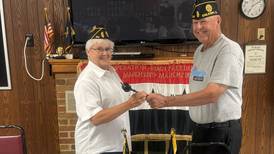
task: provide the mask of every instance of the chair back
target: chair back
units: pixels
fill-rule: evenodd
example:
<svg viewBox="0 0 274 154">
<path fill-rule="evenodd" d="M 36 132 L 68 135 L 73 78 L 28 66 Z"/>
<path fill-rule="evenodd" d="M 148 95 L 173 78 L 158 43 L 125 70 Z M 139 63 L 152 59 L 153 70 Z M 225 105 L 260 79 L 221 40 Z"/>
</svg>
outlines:
<svg viewBox="0 0 274 154">
<path fill-rule="evenodd" d="M 187 145 L 186 146 L 183 151 L 183 154 L 231 154 L 231 152 L 227 145 L 225 143 L 219 142 L 206 142 L 204 143 L 191 143 Z"/>
<path fill-rule="evenodd" d="M 15 125 L 0 125 L 0 131 L 5 130 L 5 131 L 4 135 L 3 133 L 1 133 L 0 138 L 0 154 L 27 154 L 26 146 L 25 141 L 25 135 L 24 130 L 22 127 Z M 11 136 L 11 133 L 9 132 L 10 133 L 5 133 L 8 131 L 9 131 L 13 132 Z M 14 130 L 18 131 L 14 133 L 14 131 Z"/>
</svg>

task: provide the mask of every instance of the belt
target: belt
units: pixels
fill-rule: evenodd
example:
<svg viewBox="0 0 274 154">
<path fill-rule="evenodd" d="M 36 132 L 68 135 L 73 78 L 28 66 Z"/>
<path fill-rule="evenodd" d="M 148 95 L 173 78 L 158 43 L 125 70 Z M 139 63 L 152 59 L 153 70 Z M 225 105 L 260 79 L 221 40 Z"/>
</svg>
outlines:
<svg viewBox="0 0 274 154">
<path fill-rule="evenodd" d="M 205 124 L 201 124 L 195 123 L 195 126 L 199 127 L 208 128 L 218 128 L 225 127 L 229 127 L 233 125 L 238 124 L 240 123 L 240 119 L 236 119 L 238 120 L 231 120 L 223 122 L 214 122 Z"/>
<path fill-rule="evenodd" d="M 104 153 L 100 153 L 103 154 L 123 154 L 123 152 L 102 152 Z"/>
<path fill-rule="evenodd" d="M 102 152 L 104 153 L 99 153 L 102 154 L 123 154 L 123 152 Z M 135 152 L 132 151 L 129 153 L 133 154 L 137 154 Z M 126 153 L 128 153 L 127 151 Z"/>
</svg>

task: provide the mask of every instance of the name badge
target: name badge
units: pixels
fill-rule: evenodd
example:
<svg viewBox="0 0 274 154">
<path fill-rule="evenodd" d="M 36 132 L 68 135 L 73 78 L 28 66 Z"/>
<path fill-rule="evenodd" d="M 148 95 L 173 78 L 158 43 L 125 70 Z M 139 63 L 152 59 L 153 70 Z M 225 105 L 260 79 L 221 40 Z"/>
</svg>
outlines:
<svg viewBox="0 0 274 154">
<path fill-rule="evenodd" d="M 195 68 L 192 70 L 192 74 L 191 75 L 193 80 L 196 81 L 204 81 L 205 75 L 206 77 L 206 72 L 201 70 L 199 70 Z"/>
</svg>

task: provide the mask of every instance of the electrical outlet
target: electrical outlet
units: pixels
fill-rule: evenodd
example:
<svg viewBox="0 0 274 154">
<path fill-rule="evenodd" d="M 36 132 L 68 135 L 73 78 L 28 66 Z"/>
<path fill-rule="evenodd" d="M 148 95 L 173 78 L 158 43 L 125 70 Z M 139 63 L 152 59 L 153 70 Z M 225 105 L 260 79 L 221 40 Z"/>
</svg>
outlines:
<svg viewBox="0 0 274 154">
<path fill-rule="evenodd" d="M 257 39 L 260 40 L 265 40 L 265 28 L 258 28 L 257 33 Z"/>
<path fill-rule="evenodd" d="M 32 33 L 28 33 L 25 35 L 25 39 L 29 38 L 28 42 L 27 43 L 27 47 L 34 47 L 34 43 L 33 34 Z"/>
</svg>

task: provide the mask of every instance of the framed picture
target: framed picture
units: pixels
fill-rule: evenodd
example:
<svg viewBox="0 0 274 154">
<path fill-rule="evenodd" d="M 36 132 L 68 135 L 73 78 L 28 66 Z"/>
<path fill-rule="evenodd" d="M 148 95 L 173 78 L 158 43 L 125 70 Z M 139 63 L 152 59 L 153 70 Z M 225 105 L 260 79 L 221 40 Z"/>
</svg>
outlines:
<svg viewBox="0 0 274 154">
<path fill-rule="evenodd" d="M 264 44 L 258 44 L 256 45 L 246 45 L 245 48 L 245 74 L 257 74 L 266 73 L 266 52 L 267 46 Z"/>
<path fill-rule="evenodd" d="M 3 0 L 0 0 L 0 28 L 1 26 L 0 31 L 1 31 L 0 34 L 1 35 L 0 38 L 0 90 L 7 90 L 11 89 L 11 84 L 10 73 L 8 57 L 7 44 L 6 37 L 5 24 L 4 15 L 3 4 Z"/>
</svg>

